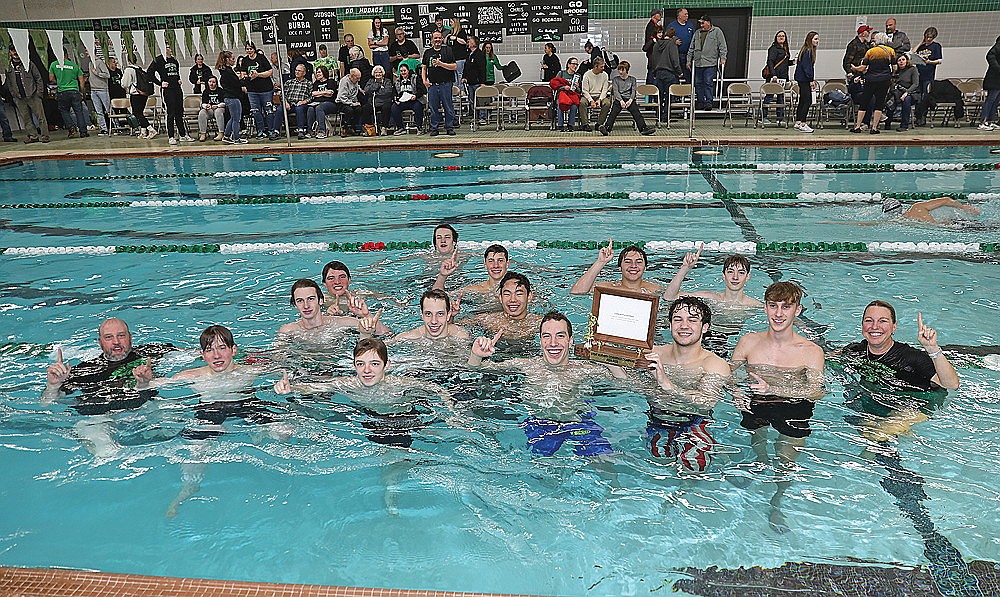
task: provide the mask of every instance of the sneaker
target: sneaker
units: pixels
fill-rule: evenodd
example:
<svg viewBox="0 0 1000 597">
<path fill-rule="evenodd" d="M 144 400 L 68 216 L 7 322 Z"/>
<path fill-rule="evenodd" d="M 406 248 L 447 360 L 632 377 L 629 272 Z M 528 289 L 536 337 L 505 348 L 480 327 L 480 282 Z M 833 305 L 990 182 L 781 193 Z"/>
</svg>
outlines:
<svg viewBox="0 0 1000 597">
<path fill-rule="evenodd" d="M 343 138 L 347 138 L 349 135 L 350 134 L 347 129 L 342 127 L 341 132 L 341 137 Z"/>
<path fill-rule="evenodd" d="M 328 134 L 324 131 L 318 131 L 315 136 L 316 139 L 326 139 Z"/>
<path fill-rule="evenodd" d="M 455 129 L 446 129 L 446 131 L 447 135 L 451 136 L 455 136 L 456 134 L 457 133 L 453 130 Z"/>
<path fill-rule="evenodd" d="M 178 141 L 176 137 L 170 137 L 168 141 L 170 145 L 177 145 L 178 143 Z"/>
<path fill-rule="evenodd" d="M 215 141 L 220 141 L 224 140 L 224 134 L 223 132 L 219 132 L 214 138 Z"/>
<path fill-rule="evenodd" d="M 610 135 L 608 130 L 605 126 L 602 125 L 598 127 L 598 131 L 603 135 L 606 136 Z"/>
<path fill-rule="evenodd" d="M 909 127 L 901 126 L 896 129 L 897 132 L 905 132 L 909 130 Z"/>
<path fill-rule="evenodd" d="M 223 136 L 222 141 L 228 144 L 235 144 L 239 141 Z"/>
<path fill-rule="evenodd" d="M 267 138 L 267 133 L 262 131 L 257 133 L 255 138 L 259 139 L 263 139 Z"/>
<path fill-rule="evenodd" d="M 207 133 L 199 133 L 198 137 L 197 138 L 198 142 L 205 142 L 207 139 Z"/>
<path fill-rule="evenodd" d="M 809 133 L 810 133 L 814 132 L 814 129 L 807 124 L 804 123 L 796 127 L 800 132 Z"/>
<path fill-rule="evenodd" d="M 655 128 L 651 127 L 649 127 L 642 131 L 641 132 L 642 135 L 651 135 L 655 134 L 656 130 Z"/>
<path fill-rule="evenodd" d="M 242 144 L 246 144 L 248 143 L 248 139 L 246 138 L 241 138 L 237 140 L 236 139 L 236 143 Z"/>
<path fill-rule="evenodd" d="M 408 134 L 405 128 L 401 128 L 393 132 L 394 136 L 400 136 Z"/>
<path fill-rule="evenodd" d="M 78 135 L 78 130 L 74 128 L 73 128 L 69 130 L 67 138 L 72 139 L 72 138 L 76 138 Z"/>
<path fill-rule="evenodd" d="M 978 124 L 978 128 L 979 130 L 988 131 L 993 131 L 995 128 L 993 124 L 991 123 L 984 123 L 986 122 Z"/>
<path fill-rule="evenodd" d="M 762 125 L 765 126 L 771 125 L 772 123 L 768 118 L 764 118 L 761 122 Z"/>
<path fill-rule="evenodd" d="M 484 119 L 479 119 L 478 121 L 478 125 L 480 126 L 484 126 L 488 125 L 488 121 Z"/>
<path fill-rule="evenodd" d="M 44 135 L 40 137 L 41 142 L 44 143 L 48 143 L 50 142 L 50 138 L 48 135 Z"/>
<path fill-rule="evenodd" d="M 592 132 L 593 128 L 588 124 L 584 124 L 579 126 L 579 130 L 587 132 Z"/>
<path fill-rule="evenodd" d="M 851 133 L 863 133 L 864 131 L 864 129 L 860 127 L 856 127 L 852 129 L 851 128 Z"/>
<path fill-rule="evenodd" d="M 187 142 L 193 142 L 195 139 L 186 134 L 181 137 L 180 136 L 180 141 Z"/>
<path fill-rule="evenodd" d="M 90 124 L 92 125 L 88 125 L 87 130 L 95 130 L 98 128 L 97 125 Z"/>
<path fill-rule="evenodd" d="M 439 135 L 439 131 L 436 129 L 431 129 L 429 133 L 430 136 L 434 137 Z"/>
<path fill-rule="evenodd" d="M 151 129 L 144 138 L 148 140 L 150 140 L 154 138 L 158 135 L 158 131 L 154 130 L 156 129 Z"/>
<path fill-rule="evenodd" d="M 87 138 L 91 135 L 83 130 L 80 134 L 80 138 Z"/>
<path fill-rule="evenodd" d="M 881 131 L 877 128 L 872 128 L 869 132 L 869 134 L 880 134 Z"/>
<path fill-rule="evenodd" d="M 297 139 L 301 141 L 301 140 L 305 140 L 306 136 L 304 131 L 300 130 L 297 135 Z"/>
<path fill-rule="evenodd" d="M 275 141 L 279 139 L 279 133 L 276 131 L 272 131 L 268 134 L 267 138 L 271 141 Z"/>
<path fill-rule="evenodd" d="M 38 137 L 32 136 L 28 136 L 24 141 L 25 145 L 26 144 L 34 143 L 39 141 Z"/>
</svg>

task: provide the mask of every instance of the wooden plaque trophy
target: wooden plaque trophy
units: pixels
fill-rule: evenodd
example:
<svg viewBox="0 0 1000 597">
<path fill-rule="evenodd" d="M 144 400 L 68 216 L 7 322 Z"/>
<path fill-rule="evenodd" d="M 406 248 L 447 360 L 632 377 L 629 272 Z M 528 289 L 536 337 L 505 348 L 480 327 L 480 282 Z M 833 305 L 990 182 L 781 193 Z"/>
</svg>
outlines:
<svg viewBox="0 0 1000 597">
<path fill-rule="evenodd" d="M 585 342 L 574 347 L 574 354 L 579 357 L 623 367 L 646 368 L 648 362 L 643 355 L 652 348 L 658 311 L 659 295 L 642 293 L 613 287 L 595 287 Z"/>
</svg>

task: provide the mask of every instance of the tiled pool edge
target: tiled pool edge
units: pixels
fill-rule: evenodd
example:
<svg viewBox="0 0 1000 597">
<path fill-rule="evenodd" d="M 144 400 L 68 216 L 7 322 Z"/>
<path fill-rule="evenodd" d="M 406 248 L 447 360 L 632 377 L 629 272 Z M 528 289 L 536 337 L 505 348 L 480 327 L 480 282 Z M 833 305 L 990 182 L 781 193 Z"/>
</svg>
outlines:
<svg viewBox="0 0 1000 597">
<path fill-rule="evenodd" d="M 58 596 L 93 597 L 127 596 L 132 597 L 372 597 L 530 597 L 495 593 L 440 591 L 265 583 L 104 573 L 100 572 L 62 569 L 0 567 L 0 597 L 54 597 Z"/>
</svg>

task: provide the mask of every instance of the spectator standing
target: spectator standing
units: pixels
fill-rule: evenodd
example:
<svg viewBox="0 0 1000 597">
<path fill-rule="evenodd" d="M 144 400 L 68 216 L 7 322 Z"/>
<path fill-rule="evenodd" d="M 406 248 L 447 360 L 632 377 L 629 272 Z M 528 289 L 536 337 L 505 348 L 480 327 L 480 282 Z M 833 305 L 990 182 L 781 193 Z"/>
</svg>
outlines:
<svg viewBox="0 0 1000 597">
<path fill-rule="evenodd" d="M 214 116 L 217 132 L 214 141 L 222 141 L 224 137 L 226 108 L 223 89 L 219 85 L 218 79 L 214 75 L 206 79 L 205 88 L 201 95 L 201 108 L 198 114 L 198 120 L 199 132 L 198 141 L 203 142 L 207 140 L 209 119 Z"/>
<path fill-rule="evenodd" d="M 189 81 L 193 86 L 193 93 L 200 94 L 207 88 L 208 79 L 214 76 L 211 68 L 205 64 L 203 55 L 199 53 L 195 57 L 195 63 L 191 68 L 189 74 Z"/>
<path fill-rule="evenodd" d="M 687 66 L 689 62 L 688 57 L 690 47 L 695 31 L 695 27 L 689 20 L 689 11 L 685 8 L 681 8 L 676 11 L 676 19 L 667 25 L 667 28 L 673 28 L 675 31 L 678 48 L 680 62 L 682 69 L 681 80 L 685 82 L 690 82 L 690 72 Z"/>
<path fill-rule="evenodd" d="M 470 114 L 475 101 L 475 95 L 476 89 L 482 85 L 487 83 L 487 61 L 485 53 L 479 47 L 479 41 L 477 36 L 468 36 L 468 55 L 463 73 L 462 83 L 467 87 L 470 106 Z M 480 111 L 477 116 L 480 124 L 486 124 L 487 116 L 487 111 Z"/>
<path fill-rule="evenodd" d="M 353 34 L 348 33 L 344 35 L 344 40 L 339 49 L 339 78 L 343 78 L 349 70 L 349 64 L 351 60 L 350 54 L 351 48 L 356 47 Z"/>
<path fill-rule="evenodd" d="M 325 66 L 328 70 L 328 74 L 331 70 L 339 72 L 339 64 L 328 52 L 328 47 L 324 44 L 320 44 L 318 47 L 318 58 L 313 63 L 314 75 L 315 73 L 315 69 L 321 66 Z"/>
<path fill-rule="evenodd" d="M 713 110 L 715 81 L 719 71 L 719 66 L 724 67 L 726 62 L 728 50 L 724 34 L 719 28 L 713 26 L 711 16 L 705 15 L 699 19 L 699 30 L 695 33 L 688 59 L 688 66 L 695 69 L 694 73 L 696 94 L 696 109 Z"/>
<path fill-rule="evenodd" d="M 316 139 L 323 139 L 327 138 L 326 116 L 337 112 L 338 108 L 335 101 L 338 85 L 336 81 L 330 77 L 330 69 L 322 64 L 315 68 L 315 80 L 312 85 L 312 100 L 309 105 L 307 116 L 310 129 L 314 121 L 317 127 Z"/>
<path fill-rule="evenodd" d="M 673 28 L 669 28 L 665 31 L 658 27 L 654 36 L 656 40 L 651 53 L 652 59 L 651 64 L 653 72 L 653 82 L 659 90 L 660 110 L 661 119 L 666 121 L 666 109 L 669 96 L 669 89 L 671 85 L 679 83 L 681 71 L 679 52 L 675 36 L 676 32 Z"/>
<path fill-rule="evenodd" d="M 783 30 L 779 30 L 775 35 L 773 42 L 769 48 L 766 63 L 766 70 L 769 75 L 767 81 L 772 82 L 785 81 L 789 79 L 789 68 L 794 61 L 790 55 L 790 47 L 787 40 L 787 33 Z M 764 104 L 776 103 L 784 104 L 784 94 L 776 95 L 767 94 L 764 98 Z M 784 108 L 777 108 L 777 117 L 779 121 L 784 120 Z M 767 108 L 762 113 L 763 124 L 769 124 Z"/>
<path fill-rule="evenodd" d="M 936 69 L 939 64 L 943 61 L 943 50 L 941 44 L 935 41 L 939 31 L 934 27 L 930 27 L 925 30 L 921 44 L 917 48 L 915 52 L 925 63 L 916 65 L 917 70 L 919 74 L 919 81 L 920 93 L 924 94 L 928 93 L 931 82 L 935 79 Z"/>
<path fill-rule="evenodd" d="M 482 49 L 486 60 L 486 84 L 492 85 L 496 83 L 496 71 L 499 70 L 502 74 L 503 67 L 493 49 L 493 45 L 489 42 L 485 42 Z"/>
<path fill-rule="evenodd" d="M 860 133 L 864 131 L 861 127 L 866 115 L 867 108 L 871 105 L 872 116 L 870 134 L 879 134 L 878 124 L 881 119 L 886 97 L 891 83 L 892 69 L 896 59 L 895 53 L 892 48 L 887 45 L 888 37 L 884 32 L 878 32 L 873 36 L 875 45 L 867 51 L 861 65 L 861 71 L 864 77 L 864 90 L 862 94 L 855 127 L 851 132 Z"/>
<path fill-rule="evenodd" d="M 147 71 L 147 75 L 152 82 L 161 89 L 161 95 L 165 106 L 169 143 L 175 146 L 178 142 L 178 138 L 175 134 L 175 127 L 180 141 L 193 141 L 194 139 L 187 135 L 186 128 L 183 118 L 183 95 L 180 82 L 180 70 L 179 63 L 173 55 L 171 46 L 166 43 L 164 53 L 156 56 Z"/>
<path fill-rule="evenodd" d="M 349 56 L 350 60 L 348 64 L 349 69 L 358 69 L 361 74 L 360 86 L 363 88 L 371 78 L 373 66 L 368 60 L 360 46 L 354 45 L 349 52 Z"/>
<path fill-rule="evenodd" d="M 27 135 L 24 143 L 33 143 L 40 140 L 45 143 L 49 142 L 48 125 L 41 99 L 46 87 L 41 74 L 37 66 L 30 62 L 26 63 L 22 61 L 13 45 L 8 48 L 10 61 L 6 77 L 6 88 L 14 99 L 19 120 L 23 123 L 23 127 Z M 32 134 L 33 115 L 38 121 L 38 135 Z M 4 131 L 6 138 L 14 139 L 11 132 Z"/>
<path fill-rule="evenodd" d="M 89 80 L 91 92 L 91 97 L 97 117 L 99 128 L 98 135 L 105 136 L 109 134 L 108 126 L 109 122 L 108 118 L 111 111 L 109 83 L 110 85 L 110 72 L 104 57 L 103 49 L 97 41 L 95 51 L 96 56 L 91 61 L 89 72 Z"/>
<path fill-rule="evenodd" d="M 855 105 L 860 106 L 861 96 L 863 92 L 862 77 L 863 72 L 862 61 L 866 53 L 872 47 L 869 40 L 873 27 L 862 25 L 857 28 L 857 35 L 847 46 L 842 64 L 848 86 L 848 90 Z"/>
<path fill-rule="evenodd" d="M 544 45 L 544 55 L 540 64 L 541 68 L 541 80 L 547 82 L 556 76 L 561 71 L 561 64 L 555 50 L 555 46 L 550 42 Z"/>
<path fill-rule="evenodd" d="M 397 72 L 400 64 L 403 60 L 412 59 L 419 60 L 419 51 L 416 45 L 413 41 L 406 38 L 405 30 L 401 27 L 396 27 L 394 32 L 395 36 L 394 40 L 388 45 L 388 51 L 391 68 L 390 75 Z"/>
<path fill-rule="evenodd" d="M 108 59 L 109 82 L 108 82 L 110 99 L 123 99 L 127 98 L 127 94 L 121 83 L 123 75 L 123 71 L 119 67 L 118 60 L 114 57 Z"/>
<path fill-rule="evenodd" d="M 441 115 L 439 111 L 444 110 L 444 122 L 447 134 L 454 135 L 455 117 L 453 102 L 453 92 L 454 72 L 457 68 L 451 49 L 443 45 L 444 39 L 440 32 L 436 31 L 431 36 L 431 47 L 425 51 L 422 60 L 422 81 L 428 92 L 428 101 L 430 112 L 430 136 L 438 135 L 441 122 Z"/>
<path fill-rule="evenodd" d="M 642 50 L 647 59 L 647 73 L 646 84 L 654 84 L 653 75 L 652 52 L 657 39 L 657 29 L 662 33 L 663 29 L 660 23 L 662 20 L 662 10 L 659 8 L 653 8 L 650 12 L 650 19 L 645 26 Z"/>
<path fill-rule="evenodd" d="M 896 19 L 891 17 L 886 20 L 885 27 L 885 32 L 888 40 L 885 45 L 893 49 L 896 54 L 909 52 L 911 48 L 911 43 L 906 33 L 896 30 Z"/>
<path fill-rule="evenodd" d="M 998 106 L 1000 106 L 1000 37 L 997 37 L 995 44 L 986 54 L 988 68 L 983 81 L 983 87 L 987 94 L 981 112 L 979 130 L 996 130 L 1000 127 L 997 123 Z"/>
<path fill-rule="evenodd" d="M 592 120 L 599 125 L 605 122 L 611 108 L 612 100 L 610 96 L 610 82 L 606 67 L 606 63 L 602 57 L 592 58 L 592 68 L 583 74 L 582 85 L 580 118 L 582 129 L 588 132 L 592 130 L 591 125 Z M 594 112 L 598 113 L 597 118 L 593 120 Z"/>
<path fill-rule="evenodd" d="M 70 60 L 68 52 L 64 52 L 64 57 L 63 61 L 55 60 L 49 65 L 50 82 L 57 85 L 57 97 L 58 105 L 64 124 L 68 129 L 68 138 L 81 137 L 89 137 L 87 130 L 89 119 L 89 113 L 85 112 L 82 103 L 81 91 L 84 86 L 84 78 L 83 73 L 79 66 Z"/>
<path fill-rule="evenodd" d="M 796 120 L 794 128 L 801 132 L 812 133 L 813 129 L 808 125 L 807 120 L 812 103 L 813 91 L 818 88 L 815 78 L 815 63 L 820 34 L 811 30 L 806 36 L 798 55 L 794 78 L 798 86 L 798 103 L 796 111 Z"/>
<path fill-rule="evenodd" d="M 244 87 L 245 73 L 235 71 L 236 57 L 231 51 L 222 51 L 218 56 L 216 67 L 220 74 L 220 85 L 223 90 L 223 99 L 229 114 L 229 119 L 223 132 L 223 141 L 230 144 L 247 143 L 246 139 L 241 137 L 241 128 L 242 124 Z"/>
<path fill-rule="evenodd" d="M 367 36 L 368 46 L 372 53 L 372 65 L 381 65 L 387 73 L 391 67 L 389 49 L 390 39 L 388 31 L 383 25 L 380 17 L 375 17 L 372 21 L 371 30 Z"/>
<path fill-rule="evenodd" d="M 280 89 L 284 80 L 291 77 L 291 75 L 284 73 L 279 60 L 279 56 L 277 52 L 271 52 L 270 56 L 271 74 L 272 83 L 276 91 Z"/>
<path fill-rule="evenodd" d="M 140 78 L 147 79 L 146 72 L 139 65 L 131 64 L 125 68 L 122 77 L 122 87 L 128 92 L 132 114 L 139 126 L 137 137 L 141 139 L 153 139 L 158 133 L 145 116 L 145 111 L 149 95 L 138 85 Z"/>
<path fill-rule="evenodd" d="M 452 30 L 446 37 L 446 44 L 451 48 L 456 64 L 456 68 L 454 77 L 456 84 L 461 85 L 466 61 L 469 53 L 468 40 L 468 35 L 464 30 L 461 20 L 455 16 L 451 20 Z"/>
<path fill-rule="evenodd" d="M 278 131 L 271 126 L 272 115 L 274 107 L 274 91 L 275 87 L 271 77 L 274 67 L 269 62 L 257 49 L 254 43 L 248 40 L 245 46 L 246 55 L 236 70 L 241 73 L 251 112 L 255 122 L 258 139 L 268 138 L 275 141 L 279 136 Z"/>
</svg>

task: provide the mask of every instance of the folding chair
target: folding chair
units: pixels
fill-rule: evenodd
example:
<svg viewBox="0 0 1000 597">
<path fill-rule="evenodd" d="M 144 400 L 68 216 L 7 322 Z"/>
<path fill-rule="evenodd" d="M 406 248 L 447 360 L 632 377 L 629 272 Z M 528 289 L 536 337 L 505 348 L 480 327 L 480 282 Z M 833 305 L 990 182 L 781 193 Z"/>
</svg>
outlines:
<svg viewBox="0 0 1000 597">
<path fill-rule="evenodd" d="M 639 84 L 637 88 L 637 94 L 639 98 L 637 105 L 641 113 L 645 109 L 654 120 L 654 127 L 659 128 L 661 116 L 661 98 L 659 88 L 651 84 Z"/>
<path fill-rule="evenodd" d="M 787 97 L 785 88 L 782 84 L 774 82 L 765 82 L 760 87 L 759 91 L 760 99 L 757 122 L 763 129 L 764 125 L 765 113 L 768 110 L 782 111 L 783 116 L 779 118 L 776 113 L 773 123 L 787 128 L 790 105 Z M 773 96 L 773 99 L 768 100 L 768 96 Z"/>
<path fill-rule="evenodd" d="M 824 124 L 831 116 L 840 120 L 842 126 L 846 128 L 852 127 L 855 115 L 853 102 L 850 95 L 846 82 L 830 80 L 823 85 L 820 92 L 818 111 L 818 128 L 824 128 Z M 833 91 L 839 91 L 843 93 L 848 97 L 847 102 L 838 106 L 828 105 L 825 99 L 827 94 Z"/>
<path fill-rule="evenodd" d="M 723 127 L 727 119 L 729 120 L 731 129 L 734 128 L 734 114 L 743 114 L 745 117 L 744 128 L 754 117 L 755 107 L 752 96 L 752 90 L 749 84 L 740 82 L 729 83 L 726 95 L 726 110 L 723 122 Z"/>
<path fill-rule="evenodd" d="M 114 134 L 119 131 L 124 131 L 124 134 L 130 135 L 133 129 L 132 122 L 133 116 L 130 111 L 130 103 L 128 99 L 124 98 L 111 99 L 111 112 L 109 116 L 110 122 L 110 133 Z"/>
<path fill-rule="evenodd" d="M 527 91 L 521 86 L 512 85 L 503 89 L 501 93 L 501 102 L 499 120 L 500 130 L 503 130 L 505 121 L 516 125 L 519 115 L 523 115 L 525 120 L 525 129 L 528 130 L 528 116 Z"/>
<path fill-rule="evenodd" d="M 693 99 L 692 95 L 694 87 L 690 84 L 672 84 L 668 90 L 669 96 L 667 102 L 666 127 L 669 130 L 671 123 L 671 119 L 675 110 L 681 110 L 681 120 L 690 119 Z"/>
<path fill-rule="evenodd" d="M 491 117 L 496 117 L 497 121 L 497 131 L 501 129 L 499 116 L 501 106 L 499 100 L 500 94 L 495 86 L 485 85 L 480 85 L 476 90 L 472 101 L 471 126 L 473 131 L 477 130 L 480 111 L 485 111 L 487 116 L 487 125 Z"/>
</svg>

